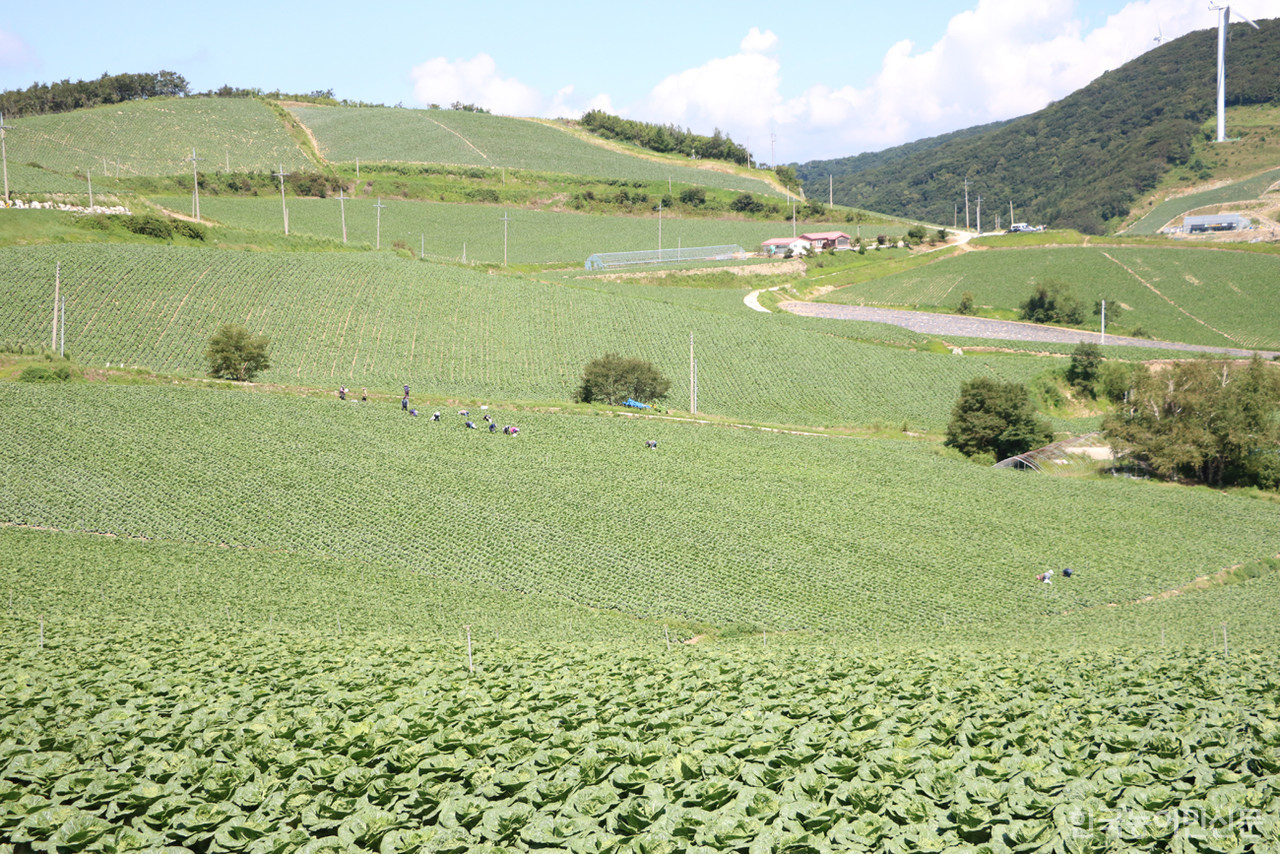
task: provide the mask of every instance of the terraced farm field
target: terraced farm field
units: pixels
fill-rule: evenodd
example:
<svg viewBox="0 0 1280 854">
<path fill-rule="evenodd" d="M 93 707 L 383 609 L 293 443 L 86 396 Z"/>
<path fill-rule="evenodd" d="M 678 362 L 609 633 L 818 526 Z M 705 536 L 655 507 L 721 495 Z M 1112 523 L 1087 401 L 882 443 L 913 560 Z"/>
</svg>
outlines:
<svg viewBox="0 0 1280 854">
<path fill-rule="evenodd" d="M 265 332 L 273 340 L 273 368 L 263 377 L 268 381 L 336 387 L 340 384 L 393 389 L 406 382 L 426 392 L 463 399 L 565 400 L 574 395 L 585 363 L 611 349 L 650 359 L 673 380 L 670 402 L 677 407 L 688 401 L 688 345 L 693 332 L 699 364 L 699 409 L 734 417 L 782 424 L 907 424 L 941 430 L 961 382 L 980 373 L 1024 382 L 1044 369 L 1044 361 L 1031 356 L 990 354 L 961 357 L 860 343 L 812 325 L 751 311 L 735 299 L 695 306 L 646 298 L 640 285 L 632 296 L 581 287 L 478 272 L 373 253 L 270 253 L 115 245 L 0 248 L 0 340 L 35 344 L 47 341 L 54 266 L 61 261 L 67 348 L 86 364 L 145 365 L 161 371 L 203 374 L 205 342 L 222 323 L 235 321 Z"/>
<path fill-rule="evenodd" d="M 187 161 L 195 147 L 202 171 L 275 171 L 281 164 L 289 171 L 312 166 L 270 108 L 252 99 L 182 98 L 137 101 L 53 115 L 8 119 L 13 128 L 5 137 L 10 162 L 35 163 L 64 174 L 91 169 L 95 175 L 121 176 L 191 174 L 191 164 Z M 18 178 L 10 186 L 15 193 L 29 192 Z"/>
<path fill-rule="evenodd" d="M 1280 169 L 1273 169 L 1246 180 L 1234 182 L 1219 188 L 1179 196 L 1160 203 L 1124 232 L 1128 235 L 1153 235 L 1175 218 L 1203 207 L 1219 204 L 1260 199 L 1268 189 L 1280 179 Z"/>
<path fill-rule="evenodd" d="M 407 416 L 393 401 L 365 404 L 231 391 L 85 384 L 52 389 L 19 383 L 0 386 L 0 431 L 10 438 L 0 455 L 7 476 L 0 488 L 0 522 L 362 562 L 389 572 L 416 571 L 447 581 L 562 599 L 632 615 L 713 623 L 751 623 L 775 629 L 823 629 L 869 639 L 880 629 L 943 625 L 1001 625 L 1040 615 L 1133 600 L 1179 586 L 1200 575 L 1280 552 L 1280 528 L 1273 504 L 1122 480 L 1096 482 L 1029 476 L 944 460 L 917 443 L 819 438 L 641 419 L 494 412 L 499 424 L 514 420 L 523 428 L 518 438 L 467 429 L 451 410 L 441 422 Z M 1034 573 L 1064 566 L 1089 567 L 1080 579 L 1049 586 L 1034 583 Z M 58 466 L 49 466 L 50 447 L 58 448 Z M 658 439 L 659 452 L 645 450 L 647 438 Z"/>
<path fill-rule="evenodd" d="M 783 195 L 764 181 L 710 168 L 701 168 L 622 153 L 583 140 L 570 133 L 536 121 L 451 110 L 416 110 L 392 108 L 349 108 L 293 105 L 289 108 L 314 135 L 323 157 L 331 161 L 354 165 L 354 161 L 431 163 L 510 168 L 628 180 L 665 180 L 669 178 L 678 183 L 732 189 L 777 197 Z"/>
<path fill-rule="evenodd" d="M 823 301 L 846 304 L 891 305 L 954 309 L 964 291 L 973 292 L 975 304 L 1013 310 L 1029 297 L 1036 283 L 1052 279 L 1066 284 L 1074 296 L 1090 305 L 1102 296 L 1124 308 L 1119 324 L 1123 329 L 1141 325 L 1151 337 L 1214 346 L 1274 349 L 1280 346 L 1280 329 L 1272 320 L 1280 314 L 1280 293 L 1273 285 L 1280 273 L 1280 257 L 1228 251 L 1180 248 L 1057 247 L 1045 249 L 989 250 L 968 253 L 896 275 L 840 289 L 823 297 Z"/>
<path fill-rule="evenodd" d="M 562 263 L 579 269 L 593 253 L 659 248 L 658 217 L 625 217 L 527 210 L 489 205 L 448 204 L 392 199 L 381 199 L 381 245 L 385 250 L 398 241 L 417 254 L 424 249 L 428 257 L 462 259 L 464 247 L 466 260 L 499 263 L 503 260 L 504 216 L 510 217 L 506 224 L 508 262 L 513 263 Z M 379 211 L 376 198 L 338 199 L 289 198 L 290 234 L 307 234 L 341 241 L 344 206 L 350 244 L 374 246 L 377 241 Z M 662 247 L 667 248 L 737 244 L 752 253 L 761 242 L 791 228 L 778 222 L 662 217 Z M 284 229 L 280 198 L 201 197 L 201 215 L 224 225 L 280 233 Z M 185 213 L 191 210 L 190 197 L 158 197 L 153 200 L 167 209 Z M 826 224 L 812 228 L 832 229 L 838 227 Z"/>
</svg>

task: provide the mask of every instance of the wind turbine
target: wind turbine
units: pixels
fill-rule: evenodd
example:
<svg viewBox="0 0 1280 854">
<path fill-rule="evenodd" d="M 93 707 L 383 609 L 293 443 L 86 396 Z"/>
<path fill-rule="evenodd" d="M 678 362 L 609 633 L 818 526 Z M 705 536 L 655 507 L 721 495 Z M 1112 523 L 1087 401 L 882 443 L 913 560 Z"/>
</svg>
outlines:
<svg viewBox="0 0 1280 854">
<path fill-rule="evenodd" d="M 1157 35 L 1153 39 L 1153 40 L 1157 47 L 1167 39 L 1163 36 L 1161 24 L 1157 16 Z"/>
<path fill-rule="evenodd" d="M 1217 142 L 1225 142 L 1225 48 L 1230 16 L 1230 5 L 1219 5 L 1211 2 L 1208 9 L 1220 12 L 1217 65 Z M 1256 29 L 1260 29 L 1258 24 L 1237 12 L 1237 17 L 1249 24 Z"/>
</svg>

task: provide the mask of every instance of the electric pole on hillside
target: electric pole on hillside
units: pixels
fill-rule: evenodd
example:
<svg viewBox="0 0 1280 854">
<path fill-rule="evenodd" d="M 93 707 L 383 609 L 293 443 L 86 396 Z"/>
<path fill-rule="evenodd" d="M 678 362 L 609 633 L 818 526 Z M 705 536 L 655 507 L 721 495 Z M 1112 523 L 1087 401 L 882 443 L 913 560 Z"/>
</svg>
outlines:
<svg viewBox="0 0 1280 854">
<path fill-rule="evenodd" d="M 507 266 L 508 248 L 508 227 L 510 219 L 508 212 L 504 211 L 504 215 L 501 221 L 503 222 L 504 226 L 503 249 L 503 267 Z"/>
<path fill-rule="evenodd" d="M 771 147 L 770 166 L 776 170 L 777 167 L 775 150 L 776 144 L 776 133 L 771 133 Z"/>
<path fill-rule="evenodd" d="M 833 175 L 829 174 L 829 209 L 834 207 L 833 198 Z"/>
<path fill-rule="evenodd" d="M 340 195 L 339 195 L 342 232 L 343 243 L 346 244 L 348 239 L 345 217 L 345 197 L 343 193 L 343 188 L 340 187 Z"/>
<path fill-rule="evenodd" d="M 200 159 L 196 155 L 196 150 L 193 146 L 191 157 L 189 159 L 193 166 L 193 216 L 198 224 L 201 220 L 198 192 L 198 168 L 197 164 Z"/>
<path fill-rule="evenodd" d="M 657 210 L 658 214 L 658 240 L 659 262 L 661 261 L 662 257 L 662 213 L 663 207 L 660 199 Z"/>
<path fill-rule="evenodd" d="M 982 234 L 981 223 L 981 208 L 982 198 L 980 194 L 977 198 L 976 219 L 977 232 L 980 236 Z"/>
<path fill-rule="evenodd" d="M 375 248 L 380 250 L 380 228 L 381 212 L 386 206 L 382 204 L 381 200 L 379 196 L 375 205 L 377 213 L 376 236 L 376 243 Z"/>
<path fill-rule="evenodd" d="M 1010 200 L 1010 212 L 1009 221 L 1011 227 L 1014 222 L 1014 206 L 1012 200 Z"/>
<path fill-rule="evenodd" d="M 285 196 L 285 192 L 284 179 L 287 175 L 283 171 L 282 163 L 278 169 L 277 173 L 272 173 L 279 179 L 281 192 L 282 206 L 282 213 L 284 233 L 287 237 L 289 233 L 288 211 Z"/>
<path fill-rule="evenodd" d="M 966 231 L 970 230 L 970 214 L 969 207 L 968 180 L 966 176 L 964 183 L 965 202 L 966 212 Z"/>
<path fill-rule="evenodd" d="M 9 189 L 7 171 L 7 152 L 5 148 L 5 131 L 13 128 L 4 124 L 2 111 L 0 113 L 0 160 L 3 164 L 4 206 L 8 208 L 9 202 Z"/>
<path fill-rule="evenodd" d="M 91 168 L 87 168 L 86 174 L 88 186 L 89 206 L 92 209 L 94 205 L 93 200 L 93 194 L 91 176 Z"/>
</svg>

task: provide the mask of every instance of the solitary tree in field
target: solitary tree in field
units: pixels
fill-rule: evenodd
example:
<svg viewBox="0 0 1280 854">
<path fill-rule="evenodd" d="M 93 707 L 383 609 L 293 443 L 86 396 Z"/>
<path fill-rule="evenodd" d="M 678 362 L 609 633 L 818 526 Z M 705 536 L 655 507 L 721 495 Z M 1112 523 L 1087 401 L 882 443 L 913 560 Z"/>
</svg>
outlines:
<svg viewBox="0 0 1280 854">
<path fill-rule="evenodd" d="M 1002 382 L 986 377 L 977 377 L 962 384 L 960 397 L 953 408 L 951 420 L 947 427 L 945 444 L 956 448 L 968 456 L 991 452 L 998 461 L 1047 444 L 1052 440 L 1052 427 L 1037 416 L 1027 388 L 1023 384 Z"/>
<path fill-rule="evenodd" d="M 217 378 L 244 381 L 251 381 L 258 373 L 269 368 L 269 341 L 264 335 L 253 335 L 244 327 L 234 324 L 225 324 L 211 337 L 206 354 L 210 369 L 208 374 Z"/>
<path fill-rule="evenodd" d="M 665 397 L 670 387 L 670 381 L 662 375 L 652 363 L 638 358 L 625 358 L 613 353 L 609 353 L 592 361 L 585 368 L 577 398 L 583 402 L 602 402 L 614 405 L 620 404 L 629 398 L 642 402 L 651 402 Z"/>
</svg>

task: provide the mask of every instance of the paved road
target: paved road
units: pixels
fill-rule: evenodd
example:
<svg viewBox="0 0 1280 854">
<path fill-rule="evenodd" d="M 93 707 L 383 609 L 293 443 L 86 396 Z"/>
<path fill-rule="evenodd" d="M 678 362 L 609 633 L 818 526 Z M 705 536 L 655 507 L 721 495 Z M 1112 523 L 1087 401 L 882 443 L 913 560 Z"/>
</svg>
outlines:
<svg viewBox="0 0 1280 854">
<path fill-rule="evenodd" d="M 1279 356 L 1276 352 L 1196 345 L 1110 335 L 1103 339 L 1100 333 L 1046 326 L 1030 323 L 987 319 L 944 314 L 822 303 L 787 301 L 778 306 L 784 310 L 801 316 L 878 322 L 892 324 L 925 334 L 1020 341 L 1034 341 L 1070 344 L 1084 342 L 1113 345 L 1214 353 L 1249 358 L 1256 352 L 1266 359 Z"/>
</svg>

